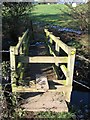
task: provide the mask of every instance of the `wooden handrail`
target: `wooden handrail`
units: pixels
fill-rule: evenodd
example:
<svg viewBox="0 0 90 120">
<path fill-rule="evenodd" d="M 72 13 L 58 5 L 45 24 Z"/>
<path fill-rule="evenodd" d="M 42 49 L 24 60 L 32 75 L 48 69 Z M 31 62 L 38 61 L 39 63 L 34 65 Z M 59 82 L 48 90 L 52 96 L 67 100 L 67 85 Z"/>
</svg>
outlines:
<svg viewBox="0 0 90 120">
<path fill-rule="evenodd" d="M 29 29 L 25 30 L 27 31 L 21 36 L 23 37 L 19 37 L 19 41 L 17 45 L 15 46 L 10 46 L 10 62 L 11 72 L 11 76 L 12 88 L 16 86 L 16 78 L 20 79 L 17 77 L 21 77 L 22 79 L 22 74 L 23 74 L 22 70 L 23 64 L 22 62 L 18 62 L 16 57 L 18 57 L 16 55 L 20 56 L 18 55 L 22 54 L 23 50 L 22 52 L 22 44 L 25 48 L 26 47 L 26 45 L 23 45 L 24 40 L 26 43 L 24 44 L 29 44 L 27 43 L 29 39 L 29 37 L 27 35 L 29 31 Z M 24 55 L 26 51 L 26 48 L 24 51 Z"/>
<path fill-rule="evenodd" d="M 20 48 L 22 45 L 26 37 L 28 32 L 29 32 L 29 29 L 27 29 L 27 30 L 23 35 L 22 37 L 19 37 L 19 41 L 15 48 L 15 54 L 18 55 Z"/>
<path fill-rule="evenodd" d="M 60 40 L 60 38 L 56 37 L 50 32 L 46 29 L 44 29 L 44 30 L 46 34 L 47 40 L 49 37 L 49 42 L 47 42 L 49 48 L 50 54 L 55 55 L 53 56 L 57 56 L 54 51 L 57 51 L 58 52 L 58 56 L 60 51 L 59 48 L 63 49 L 65 53 L 67 53 L 68 58 L 67 56 L 68 59 L 67 66 L 67 69 L 65 65 L 61 65 L 60 67 L 66 77 L 66 85 L 72 85 L 73 77 L 74 67 L 75 57 L 76 49 L 73 47 L 67 45 Z M 55 43 L 55 50 L 53 50 L 52 45 L 53 42 L 52 41 L 56 42 Z M 59 64 L 58 60 L 55 64 L 58 68 L 59 66 L 58 62 Z M 55 70 L 58 75 L 56 68 L 55 69 Z"/>
<path fill-rule="evenodd" d="M 62 48 L 67 54 L 71 54 L 76 52 L 76 49 L 67 45 L 61 41 L 58 37 L 56 37 L 50 32 L 46 29 L 43 30 L 45 31 L 47 38 L 49 36 L 54 42 L 58 44 L 58 46 Z"/>
</svg>

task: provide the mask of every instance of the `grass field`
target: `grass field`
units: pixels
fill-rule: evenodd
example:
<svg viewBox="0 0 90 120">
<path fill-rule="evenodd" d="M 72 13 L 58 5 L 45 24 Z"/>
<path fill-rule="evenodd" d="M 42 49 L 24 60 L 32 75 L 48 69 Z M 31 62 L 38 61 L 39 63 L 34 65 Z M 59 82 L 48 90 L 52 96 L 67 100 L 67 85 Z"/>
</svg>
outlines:
<svg viewBox="0 0 90 120">
<path fill-rule="evenodd" d="M 66 26 L 67 24 L 68 23 L 69 23 L 71 18 L 69 17 L 67 13 L 70 11 L 67 6 L 59 4 L 58 5 L 56 4 L 46 5 L 48 4 L 42 4 L 40 5 L 36 5 L 33 11 L 32 12 L 35 17 L 34 18 L 35 21 L 44 22 L 48 24 L 52 24 L 57 25 Z"/>
<path fill-rule="evenodd" d="M 58 25 L 62 27 L 66 27 L 78 29 L 79 24 L 76 19 L 73 19 L 69 13 L 71 12 L 71 9 L 64 4 L 49 4 L 51 5 L 45 4 L 39 4 L 41 5 L 36 5 L 33 10 L 32 13 L 34 19 L 33 20 L 33 21 L 42 22 L 48 24 Z M 83 8 L 81 7 L 85 5 L 81 5 L 77 8 Z"/>
</svg>

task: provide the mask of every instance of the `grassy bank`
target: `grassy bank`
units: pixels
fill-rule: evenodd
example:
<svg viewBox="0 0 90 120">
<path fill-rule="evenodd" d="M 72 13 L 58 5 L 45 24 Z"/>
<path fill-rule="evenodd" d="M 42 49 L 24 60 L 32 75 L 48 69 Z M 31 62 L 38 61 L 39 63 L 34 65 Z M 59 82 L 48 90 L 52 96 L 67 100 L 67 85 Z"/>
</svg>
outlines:
<svg viewBox="0 0 90 120">
<path fill-rule="evenodd" d="M 66 27 L 70 28 L 79 29 L 81 23 L 79 23 L 79 17 L 75 19 L 74 17 L 73 19 L 73 15 L 76 13 L 72 12 L 72 8 L 71 10 L 67 5 L 63 4 L 49 4 L 51 5 L 43 4 L 39 4 L 41 5 L 36 5 L 33 10 L 32 13 L 33 17 L 33 21 L 40 22 L 48 24 L 58 25 L 62 27 Z M 76 9 L 77 13 L 81 11 L 84 12 L 82 11 L 86 12 L 88 8 L 88 5 L 87 4 L 83 4 L 81 5 L 77 5 L 77 7 L 73 9 Z M 83 19 L 82 17 L 81 21 Z"/>
<path fill-rule="evenodd" d="M 33 11 L 32 12 L 33 16 L 34 14 L 34 21 L 40 22 L 44 22 L 48 24 L 52 24 L 57 25 L 65 26 L 69 23 L 71 18 L 66 14 L 71 10 L 69 9 L 68 8 L 66 5 L 57 4 L 59 5 L 55 4 L 49 4 L 51 5 L 43 4 L 39 4 L 41 5 L 36 5 Z M 67 24 L 66 22 L 67 20 Z"/>
</svg>

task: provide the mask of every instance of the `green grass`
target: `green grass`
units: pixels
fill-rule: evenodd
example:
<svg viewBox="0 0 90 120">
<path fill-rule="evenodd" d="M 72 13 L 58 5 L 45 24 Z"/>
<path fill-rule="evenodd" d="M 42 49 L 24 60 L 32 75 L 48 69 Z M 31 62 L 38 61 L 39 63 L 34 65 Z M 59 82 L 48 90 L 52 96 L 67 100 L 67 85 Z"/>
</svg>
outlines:
<svg viewBox="0 0 90 120">
<path fill-rule="evenodd" d="M 48 24 L 58 25 L 62 27 L 65 27 L 78 29 L 79 27 L 79 23 L 77 19 L 73 19 L 69 13 L 71 12 L 71 9 L 64 4 L 49 4 L 51 5 L 43 4 L 39 4 L 41 5 L 36 5 L 33 10 L 32 13 L 33 17 L 33 21 L 40 22 L 41 22 L 47 25 Z M 80 10 L 79 11 L 83 10 L 81 9 L 84 8 L 83 12 L 85 10 L 87 9 L 84 9 L 88 7 L 84 4 L 82 5 L 78 5 L 76 9 Z"/>
<path fill-rule="evenodd" d="M 59 113 L 61 112 L 57 113 L 49 111 L 46 112 L 40 112 L 35 116 L 38 118 L 46 118 L 48 120 L 72 120 L 72 118 L 74 115 L 74 113 L 67 112 L 63 112 Z"/>
<path fill-rule="evenodd" d="M 42 5 L 37 5 L 35 6 L 33 11 L 32 12 L 33 17 L 34 15 L 33 19 L 34 17 L 34 21 L 43 22 L 48 24 L 52 24 L 57 25 L 66 26 L 68 22 L 72 21 L 71 20 L 71 18 L 72 17 L 68 16 L 68 12 L 71 10 L 69 9 L 68 8 L 66 5 L 57 4 L 59 5 L 55 4 L 48 5 L 46 4 L 40 4 Z"/>
</svg>

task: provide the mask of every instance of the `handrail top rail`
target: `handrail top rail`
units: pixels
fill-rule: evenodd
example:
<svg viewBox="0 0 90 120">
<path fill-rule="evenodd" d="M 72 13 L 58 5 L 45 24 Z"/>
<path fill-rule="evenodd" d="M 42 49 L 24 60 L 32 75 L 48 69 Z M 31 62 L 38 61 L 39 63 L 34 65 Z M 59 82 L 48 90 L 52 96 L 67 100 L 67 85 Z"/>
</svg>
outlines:
<svg viewBox="0 0 90 120">
<path fill-rule="evenodd" d="M 22 36 L 23 37 L 19 37 L 19 40 L 15 48 L 15 53 L 18 54 L 18 50 L 19 51 L 22 44 L 25 39 L 24 39 L 29 31 L 29 29 L 27 29 Z"/>
<path fill-rule="evenodd" d="M 60 47 L 68 54 L 75 54 L 76 50 L 76 48 L 69 46 L 61 41 L 59 37 L 54 36 L 51 32 L 48 31 L 48 29 L 44 29 L 45 32 L 47 36 L 49 36 L 53 41 L 57 43 L 59 47 Z"/>
</svg>

